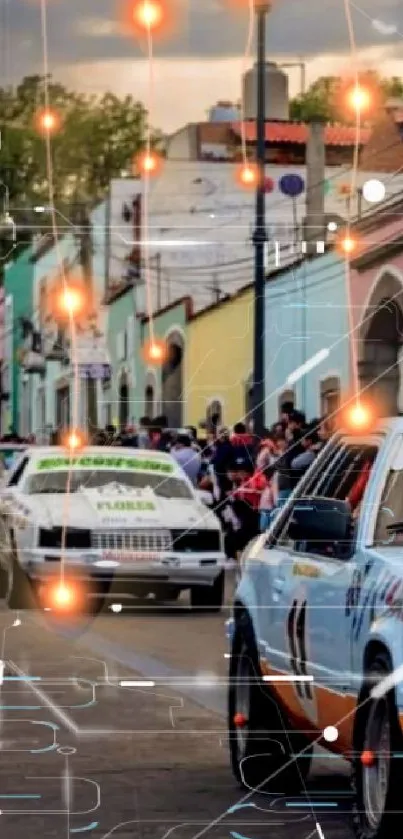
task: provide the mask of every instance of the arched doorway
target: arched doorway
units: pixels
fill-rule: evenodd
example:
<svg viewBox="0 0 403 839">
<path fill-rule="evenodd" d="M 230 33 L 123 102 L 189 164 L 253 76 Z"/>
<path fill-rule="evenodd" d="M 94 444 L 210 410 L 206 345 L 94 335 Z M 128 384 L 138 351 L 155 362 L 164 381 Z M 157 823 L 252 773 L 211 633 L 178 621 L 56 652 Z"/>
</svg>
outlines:
<svg viewBox="0 0 403 839">
<path fill-rule="evenodd" d="M 126 373 L 122 373 L 121 375 L 119 387 L 119 426 L 121 430 L 126 427 L 129 421 L 129 387 L 128 378 Z"/>
<path fill-rule="evenodd" d="M 254 395 L 253 376 L 252 372 L 248 377 L 245 383 L 244 400 L 244 410 L 245 422 L 248 423 L 253 419 L 254 401 Z"/>
<path fill-rule="evenodd" d="M 401 349 L 403 342 L 403 294 L 401 282 L 391 274 L 385 273 L 375 288 L 361 326 L 358 350 L 358 368 L 360 388 L 368 398 L 373 399 L 380 416 L 395 416 L 402 408 L 400 394 L 402 382 L 402 369 L 399 369 L 401 361 Z"/>
<path fill-rule="evenodd" d="M 179 332 L 175 331 L 170 334 L 167 338 L 167 358 L 162 368 L 161 374 L 162 394 L 162 413 L 167 419 L 168 427 L 175 428 L 181 428 L 183 421 L 183 367 L 184 345 L 183 337 Z"/>
<path fill-rule="evenodd" d="M 206 427 L 208 431 L 214 431 L 222 424 L 223 420 L 223 410 L 221 401 L 216 399 L 211 402 L 208 406 L 206 413 Z"/>
<path fill-rule="evenodd" d="M 145 387 L 145 416 L 151 420 L 154 415 L 154 387 L 150 384 Z"/>
</svg>

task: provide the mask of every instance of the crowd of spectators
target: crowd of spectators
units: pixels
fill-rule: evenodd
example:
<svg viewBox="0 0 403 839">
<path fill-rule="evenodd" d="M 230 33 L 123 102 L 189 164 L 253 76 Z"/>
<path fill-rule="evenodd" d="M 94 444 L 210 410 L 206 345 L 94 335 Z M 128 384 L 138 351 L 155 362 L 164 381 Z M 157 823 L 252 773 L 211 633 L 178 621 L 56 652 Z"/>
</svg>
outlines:
<svg viewBox="0 0 403 839">
<path fill-rule="evenodd" d="M 229 559 L 235 559 L 248 543 L 259 533 L 267 529 L 280 507 L 284 504 L 320 449 L 331 436 L 332 430 L 326 418 L 312 420 L 308 424 L 304 413 L 294 408 L 293 403 L 284 403 L 281 407 L 279 419 L 271 428 L 267 429 L 261 440 L 249 432 L 245 424 L 240 422 L 231 429 L 217 426 L 206 432 L 205 439 L 198 439 L 196 428 L 168 429 L 165 417 L 142 418 L 136 427 L 129 425 L 119 431 L 110 424 L 104 430 L 96 429 L 91 435 L 91 442 L 96 445 L 112 445 L 170 452 L 187 475 L 193 486 L 203 492 L 207 501 L 219 517 L 224 530 L 226 553 Z M 2 438 L 2 442 L 35 444 L 34 434 L 25 440 L 11 431 Z M 49 442 L 54 444 L 60 443 L 60 434 L 54 431 Z"/>
</svg>

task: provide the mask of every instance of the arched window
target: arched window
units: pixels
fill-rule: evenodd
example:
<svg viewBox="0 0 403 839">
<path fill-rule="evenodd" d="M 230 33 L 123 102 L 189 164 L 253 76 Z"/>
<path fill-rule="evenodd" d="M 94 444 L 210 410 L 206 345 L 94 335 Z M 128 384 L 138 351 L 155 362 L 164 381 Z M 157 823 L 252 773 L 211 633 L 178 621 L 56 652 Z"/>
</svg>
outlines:
<svg viewBox="0 0 403 839">
<path fill-rule="evenodd" d="M 206 413 L 206 425 L 208 430 L 212 430 L 216 428 L 222 424 L 223 420 L 223 416 L 222 405 L 219 400 L 213 400 L 208 407 Z"/>
<path fill-rule="evenodd" d="M 253 388 L 253 374 L 250 374 L 245 383 L 244 409 L 245 417 L 245 422 L 247 422 L 252 418 L 253 410 L 253 395 L 254 397 Z"/>
<path fill-rule="evenodd" d="M 329 415 L 331 421 L 334 417 L 340 406 L 340 396 L 341 386 L 339 376 L 330 376 L 320 382 L 320 401 L 321 415 Z"/>
<path fill-rule="evenodd" d="M 145 389 L 145 416 L 151 420 L 154 415 L 154 404 L 155 400 L 154 395 L 154 389 L 152 385 L 148 384 Z"/>
<path fill-rule="evenodd" d="M 278 408 L 279 416 L 281 413 L 281 407 L 284 403 L 289 402 L 295 407 L 295 394 L 293 389 L 285 389 L 280 395 L 278 403 Z"/>
</svg>

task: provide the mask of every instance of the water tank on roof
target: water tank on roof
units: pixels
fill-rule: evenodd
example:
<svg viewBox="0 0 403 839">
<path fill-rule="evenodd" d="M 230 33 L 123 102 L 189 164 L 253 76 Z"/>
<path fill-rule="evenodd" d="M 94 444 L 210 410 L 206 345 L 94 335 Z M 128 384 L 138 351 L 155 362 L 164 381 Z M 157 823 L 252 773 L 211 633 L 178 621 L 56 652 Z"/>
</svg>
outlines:
<svg viewBox="0 0 403 839">
<path fill-rule="evenodd" d="M 238 107 L 231 102 L 221 101 L 209 110 L 209 120 L 211 123 L 236 122 L 240 120 L 240 111 Z"/>
<path fill-rule="evenodd" d="M 267 62 L 265 66 L 265 78 L 266 82 L 265 93 L 265 116 L 266 120 L 281 120 L 288 121 L 289 115 L 288 76 L 279 69 L 275 63 Z M 250 120 L 256 119 L 257 101 L 257 65 L 255 64 L 253 68 L 246 72 L 243 77 L 243 96 L 245 119 Z"/>
</svg>

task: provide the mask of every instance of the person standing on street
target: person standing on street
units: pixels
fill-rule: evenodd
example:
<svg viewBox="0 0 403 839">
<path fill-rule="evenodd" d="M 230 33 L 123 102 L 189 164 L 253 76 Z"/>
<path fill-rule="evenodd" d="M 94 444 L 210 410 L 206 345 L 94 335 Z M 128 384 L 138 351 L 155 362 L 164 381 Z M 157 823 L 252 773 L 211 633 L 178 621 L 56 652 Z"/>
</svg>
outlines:
<svg viewBox="0 0 403 839">
<path fill-rule="evenodd" d="M 199 475 L 201 471 L 201 457 L 200 453 L 194 450 L 190 436 L 183 434 L 179 434 L 176 443 L 172 448 L 170 452 L 172 456 L 183 470 L 191 482 L 194 487 L 197 487 Z"/>
</svg>

